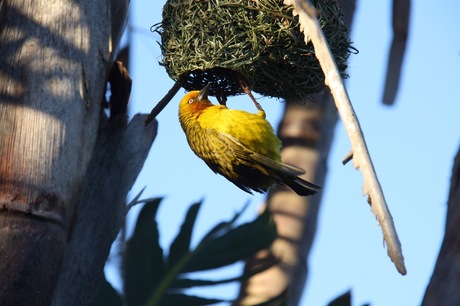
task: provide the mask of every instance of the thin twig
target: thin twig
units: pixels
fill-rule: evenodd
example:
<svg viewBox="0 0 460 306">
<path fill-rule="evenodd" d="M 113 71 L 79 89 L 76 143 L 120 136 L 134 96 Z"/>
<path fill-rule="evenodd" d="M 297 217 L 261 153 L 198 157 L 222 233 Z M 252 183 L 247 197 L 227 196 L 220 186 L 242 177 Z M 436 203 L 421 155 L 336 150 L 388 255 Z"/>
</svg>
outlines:
<svg viewBox="0 0 460 306">
<path fill-rule="evenodd" d="M 315 11 L 307 1 L 303 0 L 285 0 L 285 5 L 293 5 L 299 16 L 301 28 L 308 29 L 308 37 L 312 42 L 314 46 L 315 52 L 325 76 L 325 83 L 330 89 L 333 96 L 341 118 L 351 142 L 353 154 L 353 163 L 356 169 L 361 169 L 364 179 L 364 194 L 368 196 L 368 201 L 382 229 L 384 238 L 388 248 L 388 255 L 394 263 L 399 273 L 405 276 L 406 270 L 400 242 L 393 221 L 392 217 L 388 208 L 379 182 L 376 175 L 364 138 L 362 131 L 336 64 L 334 60 L 325 37 L 322 31 L 315 15 Z"/>
<path fill-rule="evenodd" d="M 342 164 L 345 165 L 350 161 L 353 159 L 353 152 L 352 150 L 348 152 L 345 156 L 342 161 Z"/>
<path fill-rule="evenodd" d="M 164 108 L 171 100 L 179 90 L 182 86 L 182 82 L 180 81 L 176 81 L 172 87 L 168 92 L 158 103 L 152 110 L 151 112 L 145 121 L 145 126 L 147 126 L 151 121 L 155 119 L 155 118 Z"/>
</svg>

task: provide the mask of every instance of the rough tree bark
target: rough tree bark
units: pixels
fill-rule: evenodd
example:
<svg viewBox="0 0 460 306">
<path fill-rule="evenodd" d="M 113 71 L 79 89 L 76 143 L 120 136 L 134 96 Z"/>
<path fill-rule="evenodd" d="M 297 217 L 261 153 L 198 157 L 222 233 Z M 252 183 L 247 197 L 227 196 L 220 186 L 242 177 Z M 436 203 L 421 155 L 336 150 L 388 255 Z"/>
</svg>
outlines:
<svg viewBox="0 0 460 306">
<path fill-rule="evenodd" d="M 138 118 L 127 128 L 123 125 L 109 128 L 106 117 L 101 116 L 101 103 L 104 97 L 107 77 L 111 67 L 113 49 L 118 42 L 125 23 L 128 0 L 96 1 L 0 0 L 0 301 L 5 305 L 49 305 L 53 299 L 56 305 L 88 305 L 96 289 L 110 245 L 119 229 L 124 212 L 122 202 L 142 165 L 155 133 L 143 128 L 143 118 Z M 126 145 L 132 146 L 136 138 L 136 153 L 129 160 L 126 154 L 132 154 L 134 149 L 126 149 Z M 120 176 L 107 181 L 106 177 L 116 171 Z"/>
<path fill-rule="evenodd" d="M 274 217 L 280 237 L 275 242 L 271 249 L 260 253 L 248 261 L 245 268 L 250 270 L 259 262 L 268 257 L 274 257 L 281 261 L 277 265 L 251 278 L 242 285 L 238 302 L 244 305 L 251 305 L 265 301 L 284 293 L 288 299 L 287 305 L 298 305 L 304 288 L 308 272 L 307 261 L 316 231 L 317 219 L 321 201 L 322 191 L 312 197 L 300 197 L 284 189 L 272 191 L 267 199 L 267 204 Z M 303 101 L 287 101 L 283 118 L 278 129 L 280 138 L 283 142 L 282 160 L 286 162 L 309 170 L 304 178 L 323 187 L 327 171 L 327 161 L 338 116 L 332 97 L 328 92 L 324 94 L 312 97 L 313 103 L 307 98 Z M 350 29 L 354 14 L 355 0 L 341 0 L 341 4 L 347 25 Z"/>
<path fill-rule="evenodd" d="M 448 305 L 460 305 L 460 233 L 459 229 L 460 219 L 460 149 L 455 158 L 452 172 L 450 189 L 448 199 L 448 204 L 445 229 L 445 235 L 442 244 L 434 270 L 424 296 L 422 303 L 423 306 Z"/>
</svg>

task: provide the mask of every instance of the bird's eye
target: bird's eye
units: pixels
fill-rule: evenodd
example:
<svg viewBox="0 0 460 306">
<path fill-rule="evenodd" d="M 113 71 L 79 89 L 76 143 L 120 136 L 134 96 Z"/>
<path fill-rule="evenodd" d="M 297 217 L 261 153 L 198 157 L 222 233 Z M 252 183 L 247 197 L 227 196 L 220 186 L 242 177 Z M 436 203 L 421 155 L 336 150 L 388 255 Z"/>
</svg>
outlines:
<svg viewBox="0 0 460 306">
<path fill-rule="evenodd" d="M 188 102 L 190 104 L 192 104 L 194 101 L 194 99 L 189 99 Z"/>
</svg>

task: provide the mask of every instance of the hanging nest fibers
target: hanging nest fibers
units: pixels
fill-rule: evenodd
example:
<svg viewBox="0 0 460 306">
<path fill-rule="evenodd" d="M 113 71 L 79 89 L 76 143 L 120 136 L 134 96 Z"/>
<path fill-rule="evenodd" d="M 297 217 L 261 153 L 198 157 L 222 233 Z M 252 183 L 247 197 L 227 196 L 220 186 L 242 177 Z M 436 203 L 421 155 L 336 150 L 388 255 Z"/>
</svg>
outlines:
<svg viewBox="0 0 460 306">
<path fill-rule="evenodd" d="M 263 95 L 288 99 L 293 99 L 320 92 L 324 89 L 324 75 L 315 56 L 312 43 L 304 44 L 304 34 L 300 32 L 298 17 L 293 17 L 292 12 L 293 8 L 283 5 L 283 0 L 167 0 L 163 10 L 163 20 L 159 32 L 161 36 L 162 63 L 173 80 L 179 81 L 186 90 L 198 90 L 211 82 L 210 95 L 235 95 L 243 92 L 240 84 L 241 80 L 249 84 L 253 90 Z M 345 70 L 350 48 L 348 33 L 337 0 L 315 0 L 311 3 L 318 10 L 319 21 L 340 70 Z"/>
</svg>

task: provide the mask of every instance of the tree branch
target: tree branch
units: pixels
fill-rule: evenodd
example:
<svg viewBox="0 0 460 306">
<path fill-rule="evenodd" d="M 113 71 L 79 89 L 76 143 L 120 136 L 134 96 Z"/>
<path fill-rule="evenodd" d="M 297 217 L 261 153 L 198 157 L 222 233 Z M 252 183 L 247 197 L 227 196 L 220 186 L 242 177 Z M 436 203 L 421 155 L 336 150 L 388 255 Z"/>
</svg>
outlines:
<svg viewBox="0 0 460 306">
<path fill-rule="evenodd" d="M 387 105 L 391 105 L 393 104 L 398 90 L 401 71 L 409 31 L 410 11 L 410 0 L 393 0 L 393 39 L 391 45 L 387 68 L 386 78 L 383 97 L 383 103 Z"/>
<path fill-rule="evenodd" d="M 308 37 L 306 37 L 306 43 L 310 38 L 314 46 L 316 55 L 320 63 L 325 76 L 325 82 L 329 87 L 334 98 L 339 113 L 346 130 L 348 134 L 352 145 L 353 161 L 355 168 L 361 169 L 364 179 L 364 194 L 368 196 L 368 201 L 371 205 L 372 212 L 375 214 L 382 229 L 384 237 L 388 247 L 388 255 L 394 263 L 397 269 L 402 275 L 406 275 L 406 270 L 402 253 L 401 246 L 391 215 L 388 208 L 379 182 L 376 175 L 364 138 L 362 131 L 341 77 L 326 40 L 315 15 L 314 9 L 304 0 L 285 0 L 285 4 L 294 6 L 295 10 L 299 15 L 301 25 L 303 29 L 308 29 Z"/>
</svg>

